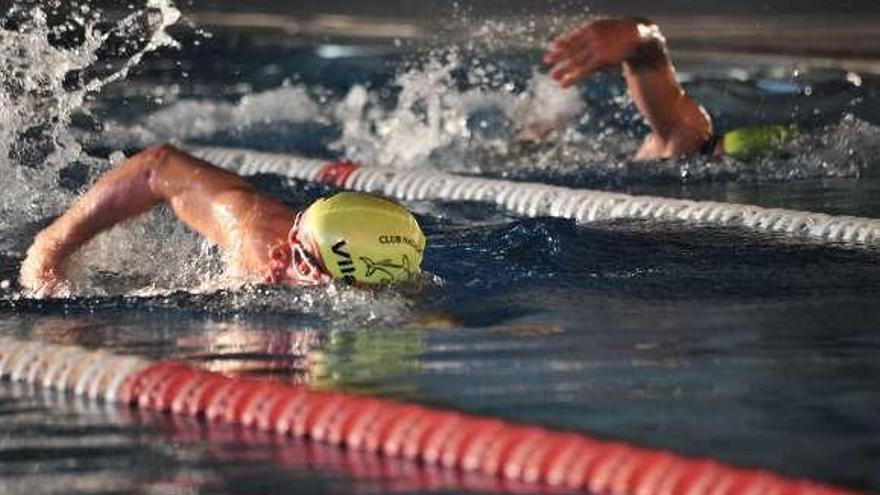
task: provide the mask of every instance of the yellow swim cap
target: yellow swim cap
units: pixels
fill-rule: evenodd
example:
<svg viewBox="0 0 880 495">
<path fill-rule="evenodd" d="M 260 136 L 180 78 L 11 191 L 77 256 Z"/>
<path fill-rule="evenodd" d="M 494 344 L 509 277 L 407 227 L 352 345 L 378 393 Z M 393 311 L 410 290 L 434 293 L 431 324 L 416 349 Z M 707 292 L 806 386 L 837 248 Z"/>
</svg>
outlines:
<svg viewBox="0 0 880 495">
<path fill-rule="evenodd" d="M 798 133 L 797 129 L 791 126 L 779 125 L 759 125 L 736 129 L 727 133 L 723 137 L 723 148 L 725 154 L 739 158 L 747 158 L 779 152 L 787 145 L 797 137 Z"/>
<path fill-rule="evenodd" d="M 425 237 L 413 215 L 405 208 L 396 202 L 368 194 L 349 192 L 341 192 L 331 197 L 317 200 L 304 211 L 300 226 L 300 235 L 331 277 L 351 283 L 366 284 L 382 284 L 408 281 L 419 273 L 425 244 Z"/>
</svg>

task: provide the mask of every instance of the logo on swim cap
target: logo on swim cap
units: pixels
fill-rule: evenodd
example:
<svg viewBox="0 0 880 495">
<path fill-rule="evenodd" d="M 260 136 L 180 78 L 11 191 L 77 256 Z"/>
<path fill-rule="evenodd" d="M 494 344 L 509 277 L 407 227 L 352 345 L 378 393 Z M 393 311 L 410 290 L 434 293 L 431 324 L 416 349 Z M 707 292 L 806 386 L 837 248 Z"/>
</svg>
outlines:
<svg viewBox="0 0 880 495">
<path fill-rule="evenodd" d="M 361 193 L 343 192 L 330 197 L 316 201 L 303 214 L 301 227 L 303 236 L 313 252 L 320 260 L 328 274 L 347 283 L 382 284 L 401 282 L 411 280 L 419 273 L 425 244 L 425 237 L 413 215 L 398 203 L 377 196 Z"/>
<path fill-rule="evenodd" d="M 354 278 L 355 269 L 353 261 L 350 254 L 345 251 L 346 240 L 341 240 L 333 245 L 331 250 L 337 256 L 336 263 L 342 275 L 342 279 L 349 283 L 354 283 L 356 279 Z"/>
</svg>

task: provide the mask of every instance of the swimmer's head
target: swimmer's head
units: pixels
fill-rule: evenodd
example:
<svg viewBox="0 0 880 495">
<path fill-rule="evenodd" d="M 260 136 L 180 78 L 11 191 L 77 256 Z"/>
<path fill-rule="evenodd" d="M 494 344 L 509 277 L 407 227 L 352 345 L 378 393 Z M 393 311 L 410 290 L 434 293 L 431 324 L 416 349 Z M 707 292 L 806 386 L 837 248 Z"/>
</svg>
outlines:
<svg viewBox="0 0 880 495">
<path fill-rule="evenodd" d="M 791 126 L 777 125 L 764 125 L 739 128 L 724 134 L 721 143 L 723 154 L 739 158 L 750 158 L 758 156 L 779 153 L 797 136 L 797 129 Z"/>
<path fill-rule="evenodd" d="M 405 208 L 396 202 L 369 194 L 349 192 L 341 192 L 327 198 L 317 200 L 303 212 L 298 229 L 299 239 L 323 267 L 324 271 L 333 278 L 360 285 L 395 283 L 409 281 L 419 274 L 425 243 L 425 237 L 414 216 Z"/>
</svg>

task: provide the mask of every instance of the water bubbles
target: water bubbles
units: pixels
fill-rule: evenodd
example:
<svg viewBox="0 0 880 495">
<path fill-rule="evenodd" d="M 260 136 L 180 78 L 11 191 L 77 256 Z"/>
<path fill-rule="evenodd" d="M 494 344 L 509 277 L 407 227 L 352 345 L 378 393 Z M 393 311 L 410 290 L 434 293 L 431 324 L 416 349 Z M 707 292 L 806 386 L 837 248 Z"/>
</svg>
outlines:
<svg viewBox="0 0 880 495">
<path fill-rule="evenodd" d="M 862 87 L 862 77 L 858 73 L 852 72 L 847 72 L 846 76 L 846 80 L 854 86 L 857 87 Z"/>
<path fill-rule="evenodd" d="M 146 12 L 145 19 L 145 24 L 152 29 L 156 29 L 162 26 L 165 21 L 165 14 L 162 9 L 158 8 L 149 8 L 144 11 Z"/>
<path fill-rule="evenodd" d="M 46 6 L 42 9 L 16 4 L 0 18 L 0 64 L 7 69 L 0 73 L 0 216 L 0 229 L 7 233 L 55 214 L 87 183 L 93 170 L 102 170 L 107 164 L 83 155 L 79 143 L 70 128 L 74 117 L 86 116 L 78 120 L 89 121 L 89 114 L 81 112 L 90 95 L 111 82 L 124 78 L 146 53 L 166 44 L 171 39 L 163 32 L 179 15 L 168 0 L 149 0 L 150 33 L 138 27 L 139 12 L 133 13 L 113 24 L 103 13 L 85 5 Z M 139 45 L 119 60 L 111 34 L 118 35 L 120 48 L 132 39 Z M 62 21 L 50 21 L 48 14 L 62 17 Z M 100 122 L 91 122 L 88 127 L 100 129 Z"/>
<path fill-rule="evenodd" d="M 162 30 L 175 18 L 175 9 L 166 1 L 150 0 L 149 4 L 156 9 L 153 38 L 144 47 L 119 64 L 109 64 L 98 56 L 105 48 L 109 35 L 98 28 L 99 14 L 88 7 L 75 7 L 83 16 L 73 15 L 58 25 L 50 25 L 45 12 L 37 7 L 26 10 L 14 5 L 7 15 L 17 17 L 12 29 L 0 29 L 0 65 L 7 67 L 0 76 L 0 170 L 11 172 L 2 174 L 4 194 L 0 199 L 0 209 L 7 224 L 29 221 L 52 213 L 69 199 L 69 194 L 55 186 L 59 171 L 80 158 L 80 146 L 69 129 L 73 114 L 81 108 L 88 95 L 112 81 L 123 78 L 146 52 L 156 49 L 167 38 Z M 130 17 L 118 22 L 123 27 L 132 22 Z"/>
</svg>

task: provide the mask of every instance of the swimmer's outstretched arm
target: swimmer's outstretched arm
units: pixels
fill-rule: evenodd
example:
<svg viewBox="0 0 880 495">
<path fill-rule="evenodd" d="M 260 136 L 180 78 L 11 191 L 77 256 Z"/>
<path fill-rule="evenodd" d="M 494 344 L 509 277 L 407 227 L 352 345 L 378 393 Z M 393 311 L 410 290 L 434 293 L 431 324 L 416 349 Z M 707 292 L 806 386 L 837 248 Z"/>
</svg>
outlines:
<svg viewBox="0 0 880 495">
<path fill-rule="evenodd" d="M 702 107 L 685 93 L 676 76 L 674 67 L 667 54 L 665 39 L 656 25 L 649 20 L 638 18 L 594 20 L 553 41 L 543 61 L 554 68 L 551 74 L 564 87 L 575 85 L 598 71 L 622 65 L 629 92 L 640 112 L 646 119 L 652 131 L 635 157 L 636 160 L 652 160 L 697 152 L 710 139 L 712 131 L 711 119 Z"/>
<path fill-rule="evenodd" d="M 158 146 L 139 153 L 105 174 L 65 213 L 37 235 L 20 269 L 20 283 L 26 289 L 40 293 L 54 294 L 63 283 L 65 262 L 80 247 L 99 233 L 121 222 L 146 212 L 158 203 L 167 202 L 181 221 L 226 250 L 233 269 L 241 276 L 263 276 L 269 263 L 268 254 L 269 246 L 285 237 L 293 222 L 294 214 L 287 206 L 261 194 L 240 177 L 168 146 Z"/>
</svg>

